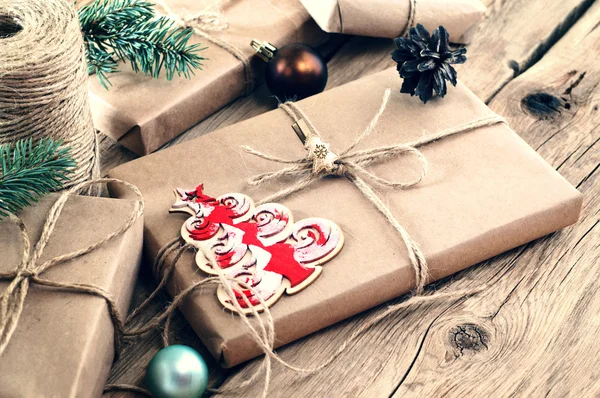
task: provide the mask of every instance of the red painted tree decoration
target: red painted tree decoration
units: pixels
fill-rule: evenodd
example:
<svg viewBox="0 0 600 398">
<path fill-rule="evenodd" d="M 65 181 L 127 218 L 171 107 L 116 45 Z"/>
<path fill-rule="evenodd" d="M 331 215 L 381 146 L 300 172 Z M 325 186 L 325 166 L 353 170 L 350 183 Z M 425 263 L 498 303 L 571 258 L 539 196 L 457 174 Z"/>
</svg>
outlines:
<svg viewBox="0 0 600 398">
<path fill-rule="evenodd" d="M 192 215 L 182 226 L 181 233 L 185 241 L 214 254 L 216 262 L 230 277 L 252 286 L 252 291 L 239 285 L 232 286 L 239 304 L 248 313 L 252 312 L 242 295 L 259 311 L 264 309 L 256 294 L 260 296 L 269 308 L 285 293 L 295 294 L 314 282 L 322 271 L 321 265 L 333 258 L 342 248 L 344 241 L 343 233 L 337 224 L 323 218 L 309 218 L 294 223 L 293 216 L 289 209 L 280 204 L 270 203 L 256 207 L 251 197 L 238 193 L 225 194 L 217 198 L 204 195 L 202 184 L 193 190 L 176 189 L 177 200 L 170 211 L 188 213 Z M 196 262 L 199 268 L 210 275 L 218 274 L 205 257 L 202 251 L 198 251 Z M 217 294 L 220 301 L 227 309 L 234 310 L 231 300 L 223 288 L 219 287 Z"/>
</svg>

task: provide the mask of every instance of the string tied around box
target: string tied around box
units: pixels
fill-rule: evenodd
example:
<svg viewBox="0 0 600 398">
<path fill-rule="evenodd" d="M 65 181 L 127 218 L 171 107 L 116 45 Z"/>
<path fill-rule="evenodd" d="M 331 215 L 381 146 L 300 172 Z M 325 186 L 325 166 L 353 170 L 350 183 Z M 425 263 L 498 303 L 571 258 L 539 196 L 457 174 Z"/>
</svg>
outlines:
<svg viewBox="0 0 600 398">
<path fill-rule="evenodd" d="M 268 396 L 273 361 L 295 372 L 303 374 L 314 374 L 326 368 L 350 347 L 351 343 L 376 324 L 401 310 L 421 303 L 466 298 L 485 290 L 490 284 L 484 284 L 472 289 L 438 292 L 427 295 L 422 294 L 428 281 L 428 269 L 426 260 L 418 244 L 401 225 L 366 180 L 391 188 L 408 189 L 417 185 L 427 176 L 428 161 L 418 148 L 443 138 L 468 132 L 478 128 L 507 122 L 501 116 L 494 114 L 477 119 L 412 142 L 396 144 L 363 150 L 354 150 L 374 129 L 385 111 L 392 90 L 386 89 L 380 108 L 366 128 L 348 148 L 337 155 L 321 137 L 317 130 L 305 113 L 293 101 L 279 105 L 295 122 L 294 129 L 305 145 L 308 154 L 300 159 L 290 160 L 281 158 L 243 146 L 244 150 L 250 154 L 270 161 L 290 165 L 278 171 L 259 174 L 249 180 L 250 185 L 259 185 L 280 178 L 300 178 L 297 182 L 257 202 L 261 204 L 284 198 L 327 176 L 345 178 L 352 182 L 368 200 L 372 202 L 394 228 L 407 248 L 410 262 L 415 274 L 415 295 L 402 302 L 388 306 L 386 310 L 362 324 L 346 339 L 342 342 L 332 354 L 315 367 L 303 368 L 292 365 L 281 358 L 275 351 L 275 324 L 270 310 L 260 295 L 251 285 L 229 277 L 217 263 L 212 252 L 190 245 L 178 237 L 163 246 L 157 254 L 153 270 L 160 279 L 160 283 L 147 299 L 130 314 L 127 323 L 131 320 L 155 298 L 171 277 L 178 262 L 187 250 L 199 249 L 218 274 L 193 283 L 175 296 L 170 304 L 158 317 L 138 328 L 125 331 L 126 336 L 134 336 L 147 333 L 163 323 L 163 344 L 168 347 L 171 320 L 176 310 L 189 296 L 208 285 L 222 286 L 229 297 L 234 309 L 255 342 L 265 355 L 262 363 L 251 376 L 235 387 L 208 390 L 214 393 L 230 393 L 254 383 L 264 373 L 263 398 Z M 380 177 L 369 171 L 364 167 L 377 162 L 382 162 L 405 154 L 412 155 L 418 160 L 420 171 L 414 179 L 405 181 L 390 181 Z M 263 313 L 259 314 L 255 306 L 251 305 L 246 295 L 240 295 L 247 308 L 251 309 L 251 317 L 244 312 L 234 292 L 235 285 L 248 290 L 259 300 Z M 127 385 L 108 385 L 105 391 L 126 390 L 149 394 L 144 388 Z"/>
<path fill-rule="evenodd" d="M 416 23 L 416 22 L 417 0 L 409 0 L 409 14 L 407 22 L 402 32 L 399 36 L 406 36 L 409 32 L 411 28 L 415 27 Z"/>
<path fill-rule="evenodd" d="M 69 2 L 62 0 L 0 0 L 0 144 L 6 144 L 33 137 L 37 140 L 46 137 L 62 142 L 62 146 L 71 148 L 71 154 L 77 164 L 66 187 L 94 178 L 99 174 L 99 155 L 98 138 L 94 129 L 88 97 L 87 81 L 88 77 L 84 43 L 75 9 Z"/>
<path fill-rule="evenodd" d="M 409 5 L 408 14 L 408 18 L 404 27 L 401 32 L 398 36 L 406 36 L 409 32 L 412 27 L 415 27 L 416 23 L 417 0 L 408 0 L 408 7 Z M 338 3 L 337 7 L 340 14 L 340 22 L 342 25 L 339 33 L 344 33 L 343 21 L 344 19 L 342 15 L 342 9 Z"/>
<path fill-rule="evenodd" d="M 33 246 L 24 222 L 18 216 L 10 214 L 9 219 L 18 226 L 23 244 L 23 252 L 20 264 L 11 272 L 0 272 L 0 279 L 10 282 L 0 296 L 0 357 L 6 349 L 18 325 L 28 292 L 31 285 L 44 286 L 59 291 L 71 292 L 99 297 L 106 301 L 109 313 L 114 326 L 115 357 L 119 354 L 124 331 L 117 305 L 110 293 L 100 286 L 92 284 L 80 283 L 67 283 L 44 278 L 43 273 L 59 265 L 80 257 L 93 251 L 125 233 L 142 216 L 144 209 L 144 204 L 142 196 L 138 188 L 131 184 L 117 179 L 103 178 L 80 183 L 62 192 L 50 209 L 43 226 L 39 240 Z M 51 238 L 62 211 L 70 196 L 99 183 L 116 183 L 121 184 L 133 191 L 138 199 L 128 219 L 118 229 L 87 247 L 40 262 L 41 258 L 48 243 Z"/>
<path fill-rule="evenodd" d="M 195 34 L 207 40 L 222 49 L 228 52 L 241 62 L 244 68 L 245 82 L 244 94 L 247 95 L 254 89 L 255 79 L 252 68 L 250 58 L 239 48 L 207 32 L 214 31 L 222 31 L 228 29 L 229 25 L 223 14 L 220 10 L 214 11 L 209 8 L 199 12 L 191 14 L 180 15 L 171 9 L 164 0 L 154 0 L 154 3 L 161 7 L 167 16 L 174 21 L 180 27 L 192 29 Z M 222 1 L 217 1 L 218 6 Z"/>
<path fill-rule="evenodd" d="M 406 189 L 416 186 L 426 177 L 428 170 L 428 161 L 418 148 L 435 141 L 482 127 L 505 123 L 505 119 L 495 113 L 408 143 L 401 143 L 362 150 L 354 150 L 373 131 L 384 112 L 390 97 L 391 89 L 386 89 L 381 106 L 369 124 L 350 146 L 338 155 L 330 149 L 330 145 L 322 140 L 319 132 L 304 112 L 293 102 L 282 103 L 279 107 L 287 113 L 295 122 L 293 128 L 307 150 L 307 155 L 301 159 L 289 160 L 269 155 L 246 146 L 242 147 L 247 153 L 269 161 L 291 165 L 277 171 L 259 174 L 250 178 L 249 184 L 256 186 L 278 179 L 287 177 L 298 178 L 295 183 L 261 200 L 258 204 L 279 200 L 303 189 L 326 176 L 344 177 L 354 184 L 365 198 L 369 200 L 386 219 L 399 235 L 407 250 L 410 262 L 415 274 L 415 291 L 418 295 L 422 293 L 428 279 L 428 269 L 427 262 L 418 244 L 394 216 L 391 210 L 381 199 L 367 182 L 369 180 L 376 184 L 389 188 Z M 404 181 L 390 181 L 369 171 L 365 167 L 374 163 L 382 162 L 403 155 L 413 155 L 419 163 L 419 174 L 412 179 Z"/>
</svg>

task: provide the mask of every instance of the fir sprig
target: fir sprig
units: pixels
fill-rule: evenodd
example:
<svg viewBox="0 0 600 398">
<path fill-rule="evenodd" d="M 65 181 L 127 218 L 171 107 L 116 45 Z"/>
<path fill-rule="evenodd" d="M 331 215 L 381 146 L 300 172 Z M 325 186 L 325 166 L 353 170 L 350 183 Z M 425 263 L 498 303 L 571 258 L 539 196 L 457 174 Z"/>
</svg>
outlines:
<svg viewBox="0 0 600 398">
<path fill-rule="evenodd" d="M 70 155 L 70 148 L 60 148 L 61 142 L 50 139 L 41 139 L 35 146 L 31 138 L 30 138 L 11 144 L 0 145 L 0 219 L 7 217 L 9 213 L 16 214 L 33 202 L 37 202 L 41 197 L 48 193 L 62 188 L 69 180 L 69 175 L 77 164 Z"/>
<path fill-rule="evenodd" d="M 179 28 L 167 17 L 155 18 L 154 5 L 146 1 L 132 0 L 97 0 L 91 4 L 80 9 L 79 16 L 88 58 L 88 73 L 97 75 L 102 85 L 106 88 L 111 84 L 106 75 L 118 71 L 117 60 L 129 61 L 133 70 L 158 78 L 163 68 L 168 81 L 176 75 L 190 78 L 195 69 L 202 69 L 202 61 L 206 59 L 197 53 L 203 49 L 199 44 L 187 44 L 194 33 L 191 28 Z"/>
</svg>

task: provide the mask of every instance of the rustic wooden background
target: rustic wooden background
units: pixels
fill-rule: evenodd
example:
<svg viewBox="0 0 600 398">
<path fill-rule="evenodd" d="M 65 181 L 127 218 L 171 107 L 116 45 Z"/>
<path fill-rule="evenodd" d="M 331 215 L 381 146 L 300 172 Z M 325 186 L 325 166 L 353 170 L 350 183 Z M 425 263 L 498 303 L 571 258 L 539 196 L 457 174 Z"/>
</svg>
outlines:
<svg viewBox="0 0 600 398">
<path fill-rule="evenodd" d="M 270 395 L 276 397 L 322 396 L 405 397 L 573 396 L 578 397 L 600 396 L 600 346 L 597 335 L 600 329 L 600 177 L 600 1 L 586 0 L 483 0 L 490 9 L 473 42 L 468 48 L 469 61 L 459 69 L 460 78 L 494 110 L 508 119 L 513 128 L 572 184 L 586 196 L 580 223 L 497 257 L 436 284 L 435 288 L 444 291 L 477 286 L 492 281 L 493 287 L 469 299 L 415 306 L 385 320 L 361 336 L 333 365 L 313 376 L 301 376 L 275 364 Z M 335 36 L 323 50 L 327 56 L 330 74 L 328 89 L 394 65 L 389 55 L 394 45 L 388 40 Z M 283 359 L 299 366 L 310 367 L 330 356 L 338 345 L 362 323 L 387 307 L 383 305 L 278 350 Z M 173 145 L 273 109 L 275 104 L 263 86 L 252 95 L 236 101 L 173 141 Z M 109 383 L 142 384 L 146 364 L 161 345 L 158 331 L 126 345 L 120 360 L 114 364 Z M 176 340 L 197 348 L 209 362 L 212 387 L 238 385 L 260 365 L 259 359 L 226 371 L 216 365 L 180 315 L 174 327 Z M 109 139 L 102 138 L 103 171 L 136 157 Z M 140 279 L 134 301 L 141 302 L 155 286 L 147 271 Z M 136 322 L 142 324 L 166 307 L 166 297 L 142 314 Z M 263 387 L 260 381 L 236 394 L 245 397 L 260 396 Z M 132 396 L 122 392 L 112 396 Z"/>
</svg>

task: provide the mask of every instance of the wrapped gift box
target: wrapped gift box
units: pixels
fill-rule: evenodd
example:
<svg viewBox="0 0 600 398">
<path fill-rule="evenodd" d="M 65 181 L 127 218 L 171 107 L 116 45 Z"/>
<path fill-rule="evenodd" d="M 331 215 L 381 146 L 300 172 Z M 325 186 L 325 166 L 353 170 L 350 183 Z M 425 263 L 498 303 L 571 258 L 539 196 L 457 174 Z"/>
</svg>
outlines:
<svg viewBox="0 0 600 398">
<path fill-rule="evenodd" d="M 582 196 L 504 123 L 500 123 L 442 139 L 419 148 L 429 161 L 429 173 L 421 183 L 409 189 L 390 190 L 377 188 L 394 215 L 421 247 L 428 261 L 431 279 L 436 280 L 576 222 L 582 205 Z M 415 287 L 415 277 L 404 246 L 396 231 L 347 178 L 327 177 L 280 202 L 291 210 L 296 220 L 308 217 L 322 217 L 338 223 L 345 235 L 345 246 L 335 258 L 323 266 L 323 272 L 315 282 L 297 295 L 285 295 L 271 309 L 275 324 L 277 346 L 285 344 L 406 293 Z M 247 179 L 256 174 L 280 169 L 281 165 L 245 153 L 239 146 L 246 145 L 263 152 L 289 159 L 301 158 L 307 154 L 292 128 L 290 117 L 279 109 L 118 167 L 109 174 L 136 184 L 147 199 L 145 226 L 145 250 L 154 259 L 161 248 L 178 236 L 187 215 L 168 213 L 175 198 L 171 190 L 176 187 L 191 189 L 204 182 L 205 194 L 215 197 L 230 192 L 243 192 L 257 201 L 295 182 L 279 180 L 256 188 L 248 186 Z M 492 111 L 461 83 L 443 99 L 435 99 L 425 105 L 416 98 L 398 92 L 401 82 L 394 68 L 303 100 L 298 103 L 335 153 L 339 153 L 351 144 L 369 123 L 379 108 L 386 87 L 394 89 L 386 109 L 374 132 L 359 145 L 361 149 L 408 142 L 490 115 Z M 216 358 L 225 366 L 236 365 L 262 353 L 238 317 L 224 310 L 215 296 L 215 288 L 206 287 L 185 302 L 181 309 L 196 332 Z M 417 172 L 414 158 L 405 156 L 393 158 L 369 167 L 370 171 L 390 180 L 411 180 Z M 193 253 L 188 252 L 178 262 L 168 288 L 172 295 L 206 276 L 195 265 Z M 116 196 L 126 195 L 117 186 L 113 191 Z"/>
<path fill-rule="evenodd" d="M 412 12 L 412 25 L 419 23 L 423 25 L 431 32 L 441 24 L 448 30 L 452 43 L 469 43 L 477 22 L 485 15 L 486 7 L 478 0 L 420 0 L 412 2 L 408 0 L 300 0 L 311 15 L 323 30 L 327 32 L 391 38 L 395 38 L 406 32 Z"/>
<path fill-rule="evenodd" d="M 200 53 L 206 59 L 203 70 L 197 70 L 190 80 L 176 76 L 173 81 L 167 81 L 162 75 L 160 79 L 154 79 L 132 71 L 127 65 L 120 65 L 120 73 L 110 75 L 112 85 L 108 91 L 101 86 L 96 76 L 90 76 L 89 83 L 90 97 L 95 127 L 138 154 L 143 155 L 155 150 L 243 94 L 246 87 L 246 77 L 242 63 L 232 54 L 196 34 L 189 43 L 201 43 L 208 48 Z M 328 37 L 315 23 L 297 0 L 278 2 L 259 0 L 221 1 L 221 18 L 226 29 L 205 32 L 238 48 L 248 57 L 253 57 L 254 51 L 250 44 L 253 38 L 268 41 L 277 47 L 294 42 L 317 45 L 325 41 Z M 165 0 L 174 13 L 183 17 L 201 12 L 208 5 L 204 2 L 189 0 Z M 264 66 L 262 61 L 254 57 L 252 65 L 257 83 L 262 80 Z"/>
<path fill-rule="evenodd" d="M 0 397 L 97 397 L 101 395 L 110 371 L 114 355 L 114 328 L 104 299 L 91 295 L 62 291 L 32 283 L 25 299 L 24 308 L 14 333 L 0 359 Z M 123 234 L 86 255 L 56 266 L 41 274 L 43 278 L 62 283 L 85 283 L 100 286 L 112 295 L 122 316 L 127 313 L 140 263 L 143 237 L 143 220 L 139 220 Z M 126 200 L 78 196 L 70 198 L 65 206 L 40 261 L 44 261 L 89 246 L 115 231 L 129 218 L 136 203 Z M 21 260 L 23 249 L 18 227 L 12 223 L 5 221 L 0 223 L 0 272 L 13 272 Z M 33 244 L 37 242 L 49 210 L 58 196 L 52 195 L 33 207 L 26 208 L 21 215 Z M 6 289 L 8 282 L 0 282 L 0 293 Z"/>
</svg>

